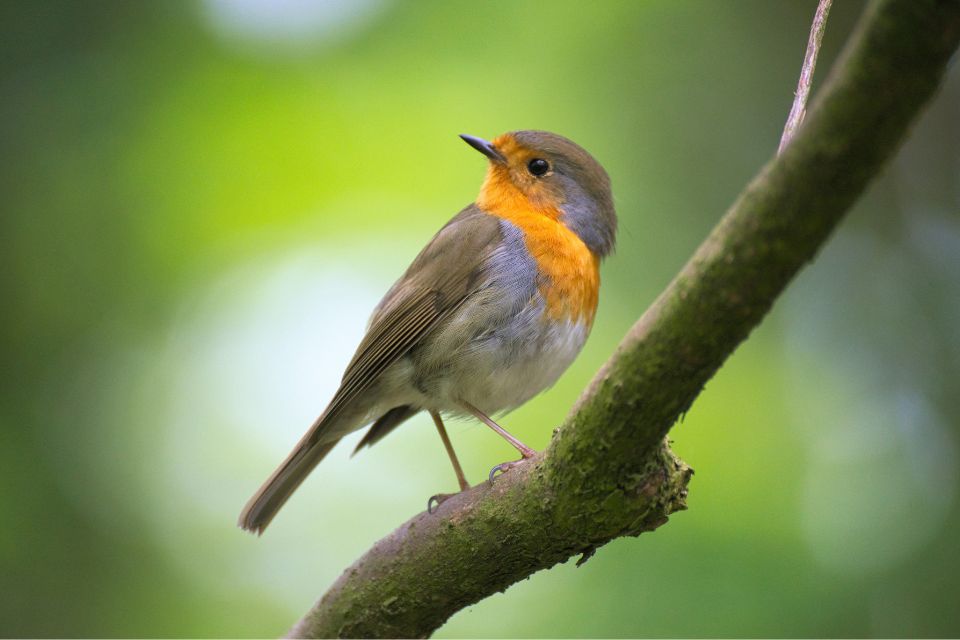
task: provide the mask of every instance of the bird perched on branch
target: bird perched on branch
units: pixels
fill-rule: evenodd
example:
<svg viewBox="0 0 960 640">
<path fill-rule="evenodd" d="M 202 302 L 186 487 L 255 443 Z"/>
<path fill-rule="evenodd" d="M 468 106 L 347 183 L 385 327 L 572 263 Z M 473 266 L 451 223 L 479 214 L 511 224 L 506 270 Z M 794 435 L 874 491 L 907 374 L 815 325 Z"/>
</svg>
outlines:
<svg viewBox="0 0 960 640">
<path fill-rule="evenodd" d="M 600 261 L 614 248 L 617 223 L 608 176 L 600 164 L 581 147 L 556 133 L 528 130 L 503 134 L 491 142 L 463 134 L 462 139 L 489 159 L 487 174 L 477 200 L 450 220 L 425 247 L 374 310 L 368 329 L 329 405 L 289 455 L 245 506 L 238 522 L 242 528 L 261 533 L 308 474 L 344 436 L 373 422 L 356 449 L 374 444 L 420 410 L 431 414 L 463 490 L 469 487 L 445 429 L 441 415 L 473 416 L 498 433 L 519 451 L 522 459 L 495 466 L 491 478 L 535 454 L 489 417 L 516 408 L 553 384 L 574 360 L 590 332 L 598 302 Z"/>
</svg>

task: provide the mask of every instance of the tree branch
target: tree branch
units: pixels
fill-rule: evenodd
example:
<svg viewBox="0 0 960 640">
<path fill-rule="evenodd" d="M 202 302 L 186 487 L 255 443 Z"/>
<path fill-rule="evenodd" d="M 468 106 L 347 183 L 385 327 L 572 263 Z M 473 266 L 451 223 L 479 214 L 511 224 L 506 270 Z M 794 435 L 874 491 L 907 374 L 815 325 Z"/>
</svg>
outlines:
<svg viewBox="0 0 960 640">
<path fill-rule="evenodd" d="M 782 152 L 804 120 L 806 107 L 811 87 L 817 60 L 830 9 L 832 4 L 832 0 L 819 0 L 818 5 L 811 28 L 808 43 L 794 100 L 780 142 L 778 153 Z"/>
<path fill-rule="evenodd" d="M 630 331 L 594 379 L 544 453 L 489 484 L 485 482 L 443 503 L 434 515 L 419 514 L 382 540 L 346 571 L 289 635 L 313 637 L 427 637 L 455 612 L 536 572 L 581 553 L 584 559 L 613 538 L 653 530 L 683 506 L 690 470 L 670 453 L 663 438 L 725 360 L 758 324 L 789 281 L 814 255 L 847 210 L 896 149 L 912 121 L 934 93 L 960 37 L 960 0 L 884 0 L 871 4 L 805 123 L 786 150 L 761 170 L 679 274 Z"/>
</svg>

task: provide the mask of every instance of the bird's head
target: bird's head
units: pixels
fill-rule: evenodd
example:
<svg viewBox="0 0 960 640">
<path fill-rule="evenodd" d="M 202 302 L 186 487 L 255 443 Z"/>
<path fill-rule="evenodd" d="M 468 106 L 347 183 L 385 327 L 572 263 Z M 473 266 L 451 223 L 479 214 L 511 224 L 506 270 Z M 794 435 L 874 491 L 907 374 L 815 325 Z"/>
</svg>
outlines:
<svg viewBox="0 0 960 640">
<path fill-rule="evenodd" d="M 476 204 L 486 211 L 499 212 L 520 208 L 554 218 L 574 232 L 595 255 L 603 258 L 614 249 L 617 222 L 608 175 L 601 165 L 583 148 L 566 138 L 546 131 L 524 130 L 506 133 L 490 141 L 467 135 L 460 138 L 489 158 L 489 169 Z"/>
</svg>

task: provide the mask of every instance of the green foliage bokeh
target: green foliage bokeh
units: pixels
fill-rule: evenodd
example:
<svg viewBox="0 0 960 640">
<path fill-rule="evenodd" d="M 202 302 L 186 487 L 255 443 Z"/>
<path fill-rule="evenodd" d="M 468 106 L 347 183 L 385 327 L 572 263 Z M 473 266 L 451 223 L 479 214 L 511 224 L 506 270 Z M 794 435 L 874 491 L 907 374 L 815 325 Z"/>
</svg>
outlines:
<svg viewBox="0 0 960 640">
<path fill-rule="evenodd" d="M 0 630 L 3 636 L 272 636 L 282 633 L 365 548 L 456 482 L 429 420 L 418 419 L 352 460 L 348 441 L 319 467 L 260 540 L 234 527 L 238 510 L 328 401 L 374 304 L 434 231 L 476 195 L 485 165 L 455 134 L 493 135 L 521 127 L 554 130 L 580 142 L 602 161 L 612 177 L 621 224 L 618 252 L 604 264 L 600 312 L 588 347 L 557 386 L 503 420 L 519 438 L 540 449 L 598 366 L 699 243 L 743 185 L 776 149 L 802 58 L 814 2 L 447 2 L 210 0 L 200 3 L 72 2 L 5 2 L 0 9 L 0 324 L 4 381 L 0 391 Z M 687 511 L 653 534 L 610 544 L 579 569 L 567 562 L 455 615 L 438 636 L 954 636 L 960 633 L 960 556 L 953 532 L 960 523 L 957 487 L 960 357 L 960 74 L 955 70 L 903 149 L 810 268 L 801 275 L 765 323 L 723 368 L 672 435 L 676 449 L 696 470 Z M 512 452 L 481 425 L 455 422 L 451 434 L 473 482 Z M 852 1 L 833 8 L 818 76 L 823 79 L 862 8 Z"/>
</svg>

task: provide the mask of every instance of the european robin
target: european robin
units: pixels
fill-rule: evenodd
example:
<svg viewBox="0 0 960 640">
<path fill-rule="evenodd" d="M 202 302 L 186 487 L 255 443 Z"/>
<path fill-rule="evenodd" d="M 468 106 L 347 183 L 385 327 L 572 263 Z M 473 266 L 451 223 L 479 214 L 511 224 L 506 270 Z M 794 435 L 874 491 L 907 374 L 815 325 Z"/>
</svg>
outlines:
<svg viewBox="0 0 960 640">
<path fill-rule="evenodd" d="M 564 137 L 544 131 L 527 130 L 503 134 L 491 142 L 465 134 L 460 137 L 490 160 L 478 199 L 451 219 L 432 239 L 375 308 L 367 330 L 331 402 L 285 460 L 244 507 L 238 523 L 244 529 L 261 533 L 301 482 L 344 436 L 373 422 L 354 452 L 373 444 L 420 411 L 429 411 L 454 467 L 461 490 L 469 487 L 445 430 L 441 415 L 474 416 L 519 450 L 522 459 L 495 466 L 490 478 L 536 453 L 499 426 L 490 416 L 514 409 L 553 384 L 578 355 L 590 331 L 598 303 L 600 262 L 614 247 L 617 221 L 607 173 L 587 151 Z"/>
</svg>

